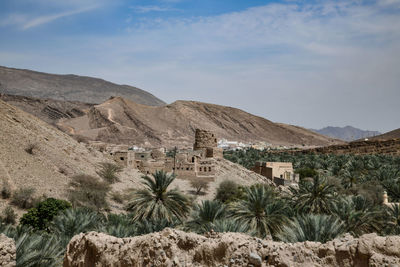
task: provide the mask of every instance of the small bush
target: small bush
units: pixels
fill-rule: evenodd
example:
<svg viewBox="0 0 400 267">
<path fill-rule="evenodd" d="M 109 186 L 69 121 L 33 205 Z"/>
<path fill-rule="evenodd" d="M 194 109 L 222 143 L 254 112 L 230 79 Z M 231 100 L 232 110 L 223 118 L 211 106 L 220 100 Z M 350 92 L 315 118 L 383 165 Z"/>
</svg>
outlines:
<svg viewBox="0 0 400 267">
<path fill-rule="evenodd" d="M 51 221 L 59 212 L 72 207 L 70 203 L 66 201 L 52 198 L 48 198 L 43 201 L 38 203 L 34 208 L 32 208 L 26 213 L 23 216 L 20 220 L 21 225 L 31 226 L 36 230 L 45 230 L 48 226 Z"/>
<path fill-rule="evenodd" d="M 229 180 L 224 180 L 226 181 L 221 182 L 217 190 L 217 194 L 215 198 L 215 199 L 220 201 L 223 203 L 225 203 L 233 201 L 239 199 L 241 194 L 241 190 L 239 186 L 234 182 Z"/>
<path fill-rule="evenodd" d="M 123 168 L 117 164 L 104 162 L 99 164 L 100 170 L 96 173 L 107 182 L 111 184 L 112 183 L 114 183 L 120 181 L 120 180 L 117 174 L 121 172 Z"/>
<path fill-rule="evenodd" d="M 198 195 L 200 194 L 202 190 L 207 191 L 209 186 L 207 181 L 200 179 L 202 178 L 197 178 L 192 180 L 191 180 L 190 184 L 196 191 L 196 195 Z"/>
<path fill-rule="evenodd" d="M 318 172 L 314 169 L 306 167 L 306 168 L 297 169 L 296 172 L 297 173 L 299 174 L 301 180 L 302 179 L 307 178 L 311 178 L 317 176 L 318 174 Z"/>
<path fill-rule="evenodd" d="M 17 215 L 12 207 L 8 206 L 3 210 L 2 217 L 2 221 L 7 224 L 15 224 L 16 222 Z"/>
<path fill-rule="evenodd" d="M 25 151 L 29 154 L 33 155 L 34 153 L 34 151 L 37 147 L 38 146 L 34 143 L 29 143 L 25 149 Z"/>
<path fill-rule="evenodd" d="M 119 192 L 112 192 L 111 195 L 111 199 L 118 203 L 123 204 L 125 200 L 123 195 Z"/>
<path fill-rule="evenodd" d="M 3 199 L 8 199 L 11 197 L 12 191 L 11 193 L 11 188 L 8 182 L 4 181 L 2 186 L 1 195 Z"/>
<path fill-rule="evenodd" d="M 33 207 L 35 203 L 35 200 L 34 195 L 35 189 L 30 187 L 23 187 L 25 188 L 21 188 L 14 193 L 11 200 L 11 203 L 16 206 L 23 209 L 28 209 Z"/>
<path fill-rule="evenodd" d="M 108 207 L 106 196 L 110 189 L 110 185 L 106 182 L 101 181 L 97 178 L 89 175 L 78 175 L 73 177 L 70 185 L 74 188 L 69 191 L 69 199 L 74 206 L 82 206 L 98 210 L 105 209 Z"/>
</svg>

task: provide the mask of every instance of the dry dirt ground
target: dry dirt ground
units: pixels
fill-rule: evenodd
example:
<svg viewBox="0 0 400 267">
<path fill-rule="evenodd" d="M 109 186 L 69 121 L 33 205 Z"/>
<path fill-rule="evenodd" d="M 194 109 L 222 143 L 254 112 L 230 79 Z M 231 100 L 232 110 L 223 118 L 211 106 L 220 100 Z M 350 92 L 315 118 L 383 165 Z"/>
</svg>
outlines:
<svg viewBox="0 0 400 267">
<path fill-rule="evenodd" d="M 356 238 L 346 235 L 323 244 L 317 242 L 287 243 L 264 240 L 238 233 L 210 233 L 204 236 L 167 228 L 161 232 L 129 238 L 117 238 L 101 233 L 92 232 L 75 236 L 69 243 L 64 260 L 64 267 L 135 266 L 160 266 L 164 267 L 175 266 L 255 266 L 302 267 L 306 266 L 331 267 L 335 266 L 348 267 L 355 266 L 359 267 L 400 266 L 400 236 L 379 237 L 375 234 L 369 234 Z"/>
</svg>

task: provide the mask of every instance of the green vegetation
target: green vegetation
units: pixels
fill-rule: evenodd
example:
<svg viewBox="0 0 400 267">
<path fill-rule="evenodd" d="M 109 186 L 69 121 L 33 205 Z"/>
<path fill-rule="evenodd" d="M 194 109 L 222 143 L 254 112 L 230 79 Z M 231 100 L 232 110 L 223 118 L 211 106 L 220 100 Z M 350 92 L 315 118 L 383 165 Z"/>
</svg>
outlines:
<svg viewBox="0 0 400 267">
<path fill-rule="evenodd" d="M 162 230 L 167 227 L 173 227 L 202 234 L 208 232 L 239 232 L 263 238 L 269 237 L 283 242 L 313 241 L 326 242 L 347 233 L 357 236 L 373 232 L 383 235 L 400 234 L 400 207 L 396 205 L 387 206 L 382 204 L 383 190 L 388 191 L 389 201 L 400 201 L 400 158 L 386 156 L 310 155 L 269 154 L 265 152 L 250 150 L 227 153 L 226 157 L 250 168 L 257 160 L 272 161 L 290 161 L 301 176 L 300 183 L 286 192 L 280 192 L 275 188 L 262 184 L 247 186 L 239 186 L 235 182 L 227 180 L 220 183 L 214 200 L 207 200 L 197 204 L 177 189 L 170 187 L 176 176 L 157 171 L 151 176 L 143 176 L 144 189 L 136 189 L 127 199 L 126 214 L 110 214 L 104 213 L 107 203 L 105 198 L 111 188 L 109 182 L 85 175 L 75 176 L 71 183 L 70 197 L 73 209 L 64 201 L 48 199 L 38 204 L 24 215 L 19 226 L 12 226 L 12 220 L 1 219 L 0 231 L 17 241 L 17 266 L 60 266 L 67 244 L 74 235 L 91 231 L 99 231 L 118 237 L 126 237 L 140 235 Z M 115 201 L 120 202 L 126 197 L 119 194 L 110 194 Z M 30 202 L 20 196 L 25 189 L 16 192 L 20 203 Z"/>
<path fill-rule="evenodd" d="M 27 213 L 24 214 L 20 220 L 21 225 L 29 226 L 36 230 L 46 230 L 49 224 L 52 220 L 54 216 L 56 216 L 59 212 L 72 207 L 70 203 L 66 201 L 52 198 L 49 198 L 39 203 L 33 208 L 29 209 Z"/>
<path fill-rule="evenodd" d="M 118 173 L 120 173 L 123 169 L 122 167 L 118 165 L 113 163 L 104 162 L 99 164 L 99 169 L 97 172 L 98 175 L 107 182 L 111 184 L 116 182 L 120 181 L 119 176 L 118 178 Z"/>
<path fill-rule="evenodd" d="M 164 219 L 171 223 L 175 219 L 182 221 L 186 218 L 190 210 L 190 203 L 189 198 L 184 195 L 176 189 L 168 190 L 168 188 L 175 178 L 175 175 L 169 175 L 162 171 L 157 171 L 153 174 L 153 178 L 147 176 L 143 176 L 143 183 L 146 188 L 134 192 L 130 202 L 128 204 L 127 209 L 132 212 L 133 216 L 132 221 L 140 221 L 144 219 L 156 220 L 160 220 Z"/>
</svg>

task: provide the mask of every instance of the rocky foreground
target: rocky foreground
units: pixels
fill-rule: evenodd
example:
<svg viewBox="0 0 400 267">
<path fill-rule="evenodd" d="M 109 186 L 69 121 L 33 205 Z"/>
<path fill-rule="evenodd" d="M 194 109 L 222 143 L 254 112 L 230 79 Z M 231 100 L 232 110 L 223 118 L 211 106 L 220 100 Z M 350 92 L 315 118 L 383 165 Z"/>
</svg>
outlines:
<svg viewBox="0 0 400 267">
<path fill-rule="evenodd" d="M 192 233 L 188 233 L 173 229 L 166 229 L 161 232 L 130 238 L 117 238 L 101 233 L 92 232 L 75 236 L 68 245 L 67 252 L 64 259 L 64 267 L 81 266 L 189 266 L 325 266 L 400 266 L 400 236 L 381 237 L 374 234 L 368 234 L 357 238 L 347 235 L 324 244 L 316 242 L 307 242 L 290 244 L 260 239 L 237 233 L 211 234 L 203 236 Z"/>
<path fill-rule="evenodd" d="M 12 267 L 16 266 L 16 248 L 14 240 L 2 234 L 0 234 L 0 266 L 5 267 Z"/>
</svg>

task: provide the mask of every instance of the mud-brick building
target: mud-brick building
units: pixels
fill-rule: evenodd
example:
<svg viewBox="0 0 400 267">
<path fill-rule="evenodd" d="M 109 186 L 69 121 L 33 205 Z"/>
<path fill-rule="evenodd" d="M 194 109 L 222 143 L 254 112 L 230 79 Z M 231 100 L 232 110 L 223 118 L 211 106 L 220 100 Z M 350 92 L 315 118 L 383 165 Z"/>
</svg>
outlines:
<svg viewBox="0 0 400 267">
<path fill-rule="evenodd" d="M 299 175 L 294 173 L 293 167 L 292 163 L 288 162 L 264 162 L 260 161 L 256 162 L 255 166 L 252 170 L 257 173 L 266 177 L 272 181 L 277 185 L 288 185 L 299 182 Z"/>
<path fill-rule="evenodd" d="M 218 147 L 217 139 L 213 133 L 209 131 L 197 129 L 195 133 L 195 142 L 192 150 L 179 151 L 173 158 L 167 157 L 161 149 L 153 149 L 145 152 L 123 151 L 113 151 L 110 154 L 117 163 L 125 167 L 135 168 L 146 174 L 150 174 L 162 170 L 166 172 L 172 172 L 180 178 L 209 177 L 214 177 L 216 173 L 216 159 L 223 157 L 223 150 Z"/>
</svg>

